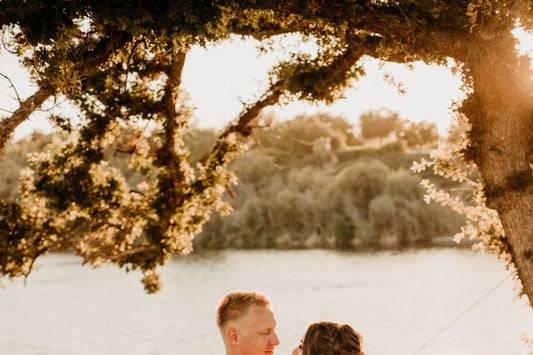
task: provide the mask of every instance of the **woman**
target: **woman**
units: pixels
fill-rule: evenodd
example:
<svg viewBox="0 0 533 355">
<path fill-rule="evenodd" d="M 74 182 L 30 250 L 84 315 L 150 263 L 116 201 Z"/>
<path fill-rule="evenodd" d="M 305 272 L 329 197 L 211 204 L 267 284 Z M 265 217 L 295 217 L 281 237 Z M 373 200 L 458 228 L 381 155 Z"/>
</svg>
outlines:
<svg viewBox="0 0 533 355">
<path fill-rule="evenodd" d="M 349 325 L 330 322 L 319 322 L 310 325 L 307 330 L 303 340 L 300 345 L 293 350 L 292 355 L 364 355 L 362 344 L 362 336 Z"/>
</svg>

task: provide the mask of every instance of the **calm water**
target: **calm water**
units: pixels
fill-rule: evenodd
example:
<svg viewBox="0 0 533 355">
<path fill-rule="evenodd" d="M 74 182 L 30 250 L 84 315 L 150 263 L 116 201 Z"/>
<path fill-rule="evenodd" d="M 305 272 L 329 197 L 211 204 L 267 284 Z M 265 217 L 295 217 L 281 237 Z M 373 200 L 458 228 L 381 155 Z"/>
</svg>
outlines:
<svg viewBox="0 0 533 355">
<path fill-rule="evenodd" d="M 288 354 L 310 322 L 324 319 L 348 322 L 364 333 L 368 355 L 411 354 L 508 275 L 503 264 L 491 256 L 464 250 L 441 249 L 391 253 L 353 254 L 324 251 L 279 251 L 227 252 L 176 259 L 163 270 L 164 288 L 158 295 L 144 295 L 137 272 L 128 274 L 109 267 L 94 270 L 80 266 L 75 256 L 53 255 L 41 260 L 39 269 L 31 276 L 25 288 L 20 280 L 5 283 L 0 292 L 0 353 L 12 355 L 32 354 L 104 355 L 223 354 L 222 345 L 214 323 L 213 312 L 218 297 L 233 289 L 258 289 L 270 295 L 278 321 L 278 331 L 281 343 L 276 354 Z M 525 334 L 533 337 L 533 314 L 524 300 L 516 300 L 513 280 L 509 279 L 418 354 L 438 354 L 493 355 L 529 354 L 520 338 Z"/>
</svg>

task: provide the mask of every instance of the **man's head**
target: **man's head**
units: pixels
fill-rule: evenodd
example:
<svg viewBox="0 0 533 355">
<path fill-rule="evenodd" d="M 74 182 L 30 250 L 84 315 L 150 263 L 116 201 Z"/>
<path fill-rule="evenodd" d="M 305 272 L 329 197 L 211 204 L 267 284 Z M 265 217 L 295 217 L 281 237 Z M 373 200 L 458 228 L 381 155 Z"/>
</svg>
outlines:
<svg viewBox="0 0 533 355">
<path fill-rule="evenodd" d="M 273 313 L 270 307 L 270 301 L 265 295 L 255 292 L 247 292 L 237 291 L 227 295 L 220 300 L 216 310 L 216 320 L 224 342 L 226 349 L 228 355 L 256 355 L 273 354 L 275 347 L 280 343 L 275 330 L 276 322 Z"/>
</svg>

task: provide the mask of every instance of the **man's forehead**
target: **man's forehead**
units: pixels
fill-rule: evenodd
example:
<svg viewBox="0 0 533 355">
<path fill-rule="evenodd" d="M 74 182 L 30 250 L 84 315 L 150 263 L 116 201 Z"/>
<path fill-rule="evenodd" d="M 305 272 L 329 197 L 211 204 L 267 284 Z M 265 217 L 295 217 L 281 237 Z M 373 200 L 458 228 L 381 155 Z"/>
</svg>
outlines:
<svg viewBox="0 0 533 355">
<path fill-rule="evenodd" d="M 251 306 L 246 314 L 244 318 L 250 325 L 267 326 L 271 326 L 275 325 L 276 321 L 273 312 L 269 306 Z"/>
</svg>

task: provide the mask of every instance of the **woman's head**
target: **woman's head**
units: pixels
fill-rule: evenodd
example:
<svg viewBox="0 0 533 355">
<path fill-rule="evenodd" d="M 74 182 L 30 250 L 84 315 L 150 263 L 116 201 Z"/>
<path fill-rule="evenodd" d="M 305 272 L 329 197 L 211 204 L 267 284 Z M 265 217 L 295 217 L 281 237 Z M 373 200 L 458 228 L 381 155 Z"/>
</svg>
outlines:
<svg viewBox="0 0 533 355">
<path fill-rule="evenodd" d="M 330 322 L 319 322 L 310 325 L 304 337 L 301 347 L 302 350 L 301 355 L 363 355 L 362 336 L 349 325 Z"/>
</svg>

